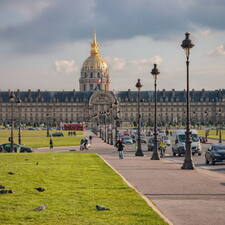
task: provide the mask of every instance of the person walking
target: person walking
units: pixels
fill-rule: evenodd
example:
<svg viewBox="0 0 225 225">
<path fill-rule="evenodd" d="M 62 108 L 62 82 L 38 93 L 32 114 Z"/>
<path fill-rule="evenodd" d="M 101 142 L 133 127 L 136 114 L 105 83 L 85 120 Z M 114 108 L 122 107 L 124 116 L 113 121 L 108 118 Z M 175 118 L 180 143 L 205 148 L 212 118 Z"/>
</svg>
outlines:
<svg viewBox="0 0 225 225">
<path fill-rule="evenodd" d="M 50 149 L 53 149 L 53 141 L 51 136 L 50 138 L 50 143 L 49 141 Z"/>
<path fill-rule="evenodd" d="M 92 144 L 92 136 L 90 134 L 89 139 L 89 144 Z"/>
<path fill-rule="evenodd" d="M 116 146 L 118 150 L 119 154 L 119 158 L 122 159 L 124 158 L 124 153 L 123 152 L 124 146 L 122 140 L 123 139 L 119 139 L 116 144 Z"/>
<path fill-rule="evenodd" d="M 84 149 L 88 150 L 88 139 L 89 138 L 85 137 L 84 142 Z"/>
</svg>

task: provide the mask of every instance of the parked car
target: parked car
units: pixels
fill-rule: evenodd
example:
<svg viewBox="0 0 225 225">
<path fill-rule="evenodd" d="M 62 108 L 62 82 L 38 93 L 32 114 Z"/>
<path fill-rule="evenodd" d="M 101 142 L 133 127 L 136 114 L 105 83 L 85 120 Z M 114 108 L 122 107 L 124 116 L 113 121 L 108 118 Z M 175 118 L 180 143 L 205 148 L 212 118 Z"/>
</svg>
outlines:
<svg viewBox="0 0 225 225">
<path fill-rule="evenodd" d="M 205 160 L 206 164 L 212 163 L 210 164 L 215 165 L 216 162 L 223 162 L 225 159 L 225 145 L 219 144 L 214 144 L 210 146 L 205 153 Z"/>
<path fill-rule="evenodd" d="M 154 145 L 154 138 L 155 137 L 151 136 L 148 141 L 147 147 L 148 149 L 148 151 L 153 151 Z"/>
<path fill-rule="evenodd" d="M 148 151 L 153 151 L 154 147 L 154 136 L 151 136 L 148 141 L 147 147 L 148 149 Z M 160 139 L 158 137 L 157 141 L 158 147 L 159 145 Z"/>
<path fill-rule="evenodd" d="M 124 136 L 123 139 L 123 144 L 133 144 L 133 141 L 131 137 L 129 136 Z"/>
<path fill-rule="evenodd" d="M 32 148 L 21 145 L 15 144 L 14 142 L 13 147 L 13 152 L 28 152 L 28 153 L 32 152 Z M 1 144 L 0 147 L 0 152 L 12 152 L 11 149 L 11 143 L 4 143 L 6 144 Z"/>
<path fill-rule="evenodd" d="M 54 137 L 63 137 L 65 135 L 61 132 L 56 132 L 51 134 L 53 138 Z"/>
</svg>

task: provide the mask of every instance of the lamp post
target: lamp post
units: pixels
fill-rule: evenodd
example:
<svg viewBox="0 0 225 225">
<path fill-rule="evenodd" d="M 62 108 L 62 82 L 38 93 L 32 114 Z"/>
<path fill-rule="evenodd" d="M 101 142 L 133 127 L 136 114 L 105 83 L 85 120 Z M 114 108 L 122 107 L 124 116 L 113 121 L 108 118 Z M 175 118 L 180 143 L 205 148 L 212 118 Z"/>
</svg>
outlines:
<svg viewBox="0 0 225 225">
<path fill-rule="evenodd" d="M 116 115 L 114 119 L 115 121 L 115 142 L 114 146 L 116 147 L 116 145 L 118 138 L 118 128 L 119 118 L 116 112 Z"/>
<path fill-rule="evenodd" d="M 184 162 L 181 168 L 182 169 L 194 169 L 194 165 L 192 161 L 191 146 L 191 140 L 190 121 L 190 109 L 189 90 L 189 60 L 190 50 L 194 45 L 189 38 L 190 34 L 188 32 L 184 34 L 186 36 L 181 45 L 181 46 L 184 50 L 186 55 L 186 60 L 187 78 L 187 82 L 186 101 L 186 112 L 187 110 L 186 117 L 186 139 L 185 148 L 186 146 L 185 157 Z"/>
<path fill-rule="evenodd" d="M 137 152 L 136 150 L 135 156 L 144 156 L 143 151 L 142 153 L 141 145 L 140 130 L 140 116 L 141 118 L 140 111 L 140 90 L 142 86 L 141 81 L 140 83 L 140 79 L 139 78 L 137 84 L 136 82 L 136 87 L 138 91 L 137 101 L 138 117 L 138 131 L 137 146 Z"/>
<path fill-rule="evenodd" d="M 222 126 L 221 121 L 222 123 L 221 118 L 221 109 L 219 109 L 219 125 L 220 129 L 219 134 L 219 143 L 222 143 Z"/>
<path fill-rule="evenodd" d="M 49 113 L 46 114 L 47 122 L 46 120 L 47 125 L 46 123 L 47 127 L 46 133 L 47 131 L 46 136 L 49 137 L 50 136 L 49 131 Z"/>
<path fill-rule="evenodd" d="M 109 120 L 110 122 L 110 110 L 107 110 L 106 114 L 107 116 L 107 144 L 110 144 L 110 135 L 108 134 L 110 134 L 109 130 L 110 124 Z"/>
<path fill-rule="evenodd" d="M 20 108 L 21 102 L 22 102 L 20 98 L 18 96 L 17 102 L 16 102 L 18 106 L 18 121 L 19 119 L 18 123 L 19 121 L 18 134 L 18 144 L 21 145 L 22 144 L 21 139 L 21 113 Z"/>
<path fill-rule="evenodd" d="M 112 103 L 110 107 L 110 111 L 111 119 L 110 117 L 111 123 L 111 132 L 110 135 L 111 133 L 110 138 L 110 145 L 113 145 L 113 110 L 114 106 Z"/>
<path fill-rule="evenodd" d="M 154 81 L 154 104 L 155 102 L 154 107 L 154 146 L 153 153 L 151 159 L 152 160 L 159 160 L 158 149 L 157 131 L 157 91 L 156 93 L 157 87 L 157 77 L 159 74 L 160 73 L 157 67 L 157 64 L 154 64 L 154 68 L 152 69 L 151 74 L 153 75 Z"/>
<path fill-rule="evenodd" d="M 13 115 L 14 108 L 15 96 L 13 92 L 11 92 L 9 97 L 9 101 L 11 104 L 11 128 L 10 143 L 10 151 L 13 152 L 14 136 L 13 130 L 14 128 L 14 113 Z"/>
<path fill-rule="evenodd" d="M 106 121 L 107 123 L 106 118 L 107 112 L 102 113 L 104 114 L 104 123 L 105 129 L 104 142 L 107 142 L 107 125 Z"/>
</svg>

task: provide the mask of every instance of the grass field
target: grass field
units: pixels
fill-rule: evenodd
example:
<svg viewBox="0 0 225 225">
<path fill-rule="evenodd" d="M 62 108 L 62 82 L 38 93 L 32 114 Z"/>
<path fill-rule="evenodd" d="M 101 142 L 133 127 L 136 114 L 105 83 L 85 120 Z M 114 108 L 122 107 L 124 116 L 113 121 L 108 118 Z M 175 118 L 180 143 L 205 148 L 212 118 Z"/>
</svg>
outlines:
<svg viewBox="0 0 225 225">
<path fill-rule="evenodd" d="M 9 153 L 0 155 L 0 166 L 1 170 L 0 177 L 0 184 L 5 185 L 7 189 L 11 189 L 16 193 L 10 194 L 1 194 L 0 215 L 0 224 L 3 225 L 129 225 L 155 225 L 166 224 L 147 204 L 136 192 L 125 184 L 119 176 L 100 159 L 97 155 L 89 153 L 50 153 L 12 154 Z M 97 204 L 109 207 L 110 211 L 98 211 L 94 208 Z M 47 204 L 47 208 L 42 211 L 34 211 L 33 209 L 43 204 Z M 42 187 L 47 190 L 44 192 L 39 192 L 34 189 L 36 187 Z M 9 170 L 16 173 L 13 175 L 8 175 Z M 35 162 L 39 162 L 38 166 Z"/>
<path fill-rule="evenodd" d="M 46 130 L 21 130 L 22 138 L 22 144 L 26 146 L 33 147 L 31 148 L 48 147 L 49 145 L 49 137 L 46 137 Z M 51 138 L 53 139 L 54 146 L 76 146 L 80 144 L 80 140 L 82 137 L 83 131 L 78 131 L 76 132 L 77 136 L 68 136 L 68 131 L 65 131 L 51 130 L 50 133 L 58 132 L 62 132 L 66 136 L 62 137 L 55 137 Z M 0 130 L 0 143 L 8 143 L 8 138 L 10 135 L 10 129 L 5 129 L 7 130 Z M 18 144 L 18 130 L 14 130 L 14 142 Z"/>
<path fill-rule="evenodd" d="M 218 134 L 217 136 L 216 133 L 217 135 L 216 130 L 213 130 L 213 129 L 209 131 L 208 138 L 219 139 L 219 131 Z M 205 136 L 205 132 L 207 131 L 204 130 L 198 130 L 198 134 L 204 137 Z M 225 130 L 222 130 L 222 139 L 225 140 Z"/>
</svg>

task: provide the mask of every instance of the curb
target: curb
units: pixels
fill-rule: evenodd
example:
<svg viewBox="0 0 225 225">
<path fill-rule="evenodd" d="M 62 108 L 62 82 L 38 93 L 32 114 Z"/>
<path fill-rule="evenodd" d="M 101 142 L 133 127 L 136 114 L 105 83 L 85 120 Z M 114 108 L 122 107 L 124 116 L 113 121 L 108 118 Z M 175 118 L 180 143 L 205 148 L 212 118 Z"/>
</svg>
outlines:
<svg viewBox="0 0 225 225">
<path fill-rule="evenodd" d="M 136 189 L 129 181 L 127 181 L 125 177 L 124 177 L 115 169 L 100 155 L 97 152 L 96 154 L 114 171 L 114 172 L 119 175 L 126 184 L 131 188 L 135 190 L 135 192 L 137 192 L 147 203 L 153 210 L 154 211 L 166 222 L 170 225 L 173 225 L 173 223 L 159 210 L 160 209 L 156 207 L 156 204 L 155 206 L 151 200 L 150 200 Z"/>
</svg>

